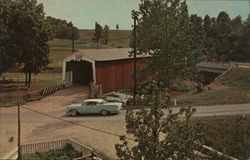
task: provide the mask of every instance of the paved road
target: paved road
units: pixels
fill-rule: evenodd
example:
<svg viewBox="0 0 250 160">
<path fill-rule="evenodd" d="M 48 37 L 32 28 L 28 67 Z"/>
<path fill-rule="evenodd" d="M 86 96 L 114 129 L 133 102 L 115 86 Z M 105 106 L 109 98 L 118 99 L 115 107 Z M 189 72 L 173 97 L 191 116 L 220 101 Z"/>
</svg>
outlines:
<svg viewBox="0 0 250 160">
<path fill-rule="evenodd" d="M 119 143 L 119 138 L 114 136 L 98 132 L 85 128 L 77 126 L 49 117 L 29 111 L 21 107 L 21 132 L 22 130 L 21 142 L 24 143 L 41 141 L 53 139 L 73 137 L 73 138 L 90 147 L 95 148 L 111 157 L 115 158 L 115 153 L 114 144 Z M 83 97 L 88 91 L 83 88 L 76 87 L 63 90 L 41 100 L 36 102 L 29 103 L 24 106 L 38 111 L 79 124 L 122 135 L 126 134 L 125 125 L 125 111 L 122 111 L 120 114 L 108 116 L 92 115 L 86 115 L 75 117 L 71 117 L 65 116 L 65 112 L 64 109 L 68 104 L 82 101 Z M 16 126 L 17 119 L 16 108 L 6 108 L 0 110 L 0 153 L 8 151 L 16 145 L 15 139 L 17 132 Z M 200 117 L 208 116 L 233 115 L 245 113 L 246 114 L 250 114 L 250 104 L 238 104 L 236 105 L 204 106 L 200 107 L 196 107 L 197 111 L 194 115 Z M 14 142 L 8 142 L 9 137 L 14 137 Z M 71 91 L 75 89 L 75 92 Z"/>
<path fill-rule="evenodd" d="M 196 111 L 193 116 L 196 117 L 218 116 L 235 115 L 250 114 L 250 103 L 248 104 L 238 104 L 224 105 L 204 106 L 196 106 Z M 101 123 L 104 118 L 103 124 L 107 119 L 107 121 L 111 121 L 124 120 L 125 118 L 125 110 L 122 110 L 119 114 L 107 116 L 107 117 L 102 117 L 104 116 L 98 115 L 82 115 L 75 117 L 71 117 L 66 115 L 64 111 L 60 111 L 44 112 L 40 111 L 40 112 L 45 113 L 51 115 L 55 117 L 62 118 L 68 120 L 75 119 L 73 120 L 85 121 L 87 118 L 88 120 L 99 119 Z M 24 108 L 22 108 L 21 113 L 22 123 L 28 123 L 30 122 L 35 123 L 39 123 L 43 121 L 46 122 L 52 122 L 56 120 L 54 119 L 38 113 L 35 113 Z M 15 113 L 8 112 L 4 114 L 1 114 L 1 122 L 5 123 L 10 122 L 16 122 L 15 117 L 18 115 Z M 179 110 L 179 106 L 173 109 L 175 112 Z M 167 114 L 166 111 L 165 114 Z"/>
</svg>

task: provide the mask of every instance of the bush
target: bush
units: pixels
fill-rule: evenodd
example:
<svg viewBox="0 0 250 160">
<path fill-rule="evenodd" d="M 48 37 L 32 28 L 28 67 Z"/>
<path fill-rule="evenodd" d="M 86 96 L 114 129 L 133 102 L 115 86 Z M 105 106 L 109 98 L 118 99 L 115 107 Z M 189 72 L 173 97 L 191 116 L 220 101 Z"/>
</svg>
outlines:
<svg viewBox="0 0 250 160">
<path fill-rule="evenodd" d="M 247 160 L 250 156 L 250 116 L 242 117 L 236 116 L 238 117 L 219 117 L 206 120 L 207 131 L 206 132 L 205 137 L 205 141 L 207 145 L 226 154 L 242 160 Z"/>
<path fill-rule="evenodd" d="M 75 158 L 83 156 L 82 155 L 82 153 L 75 150 L 74 149 L 71 144 L 66 144 L 64 148 L 63 149 L 53 150 L 46 153 L 38 153 L 38 151 L 35 155 L 22 157 L 23 160 L 71 160 Z"/>
</svg>

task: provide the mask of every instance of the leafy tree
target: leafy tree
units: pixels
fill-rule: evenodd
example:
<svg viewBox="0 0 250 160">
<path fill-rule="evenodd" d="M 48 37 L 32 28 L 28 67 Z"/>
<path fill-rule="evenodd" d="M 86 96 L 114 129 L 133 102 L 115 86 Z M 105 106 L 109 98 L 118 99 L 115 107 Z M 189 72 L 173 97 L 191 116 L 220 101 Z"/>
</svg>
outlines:
<svg viewBox="0 0 250 160">
<path fill-rule="evenodd" d="M 227 61 L 229 60 L 228 53 L 230 52 L 230 48 L 228 44 L 229 42 L 229 35 L 232 31 L 231 22 L 231 20 L 229 16 L 226 12 L 222 11 L 223 12 L 220 12 L 217 18 L 216 23 L 217 34 L 215 35 L 216 47 L 216 53 L 218 57 L 218 59 L 223 61 Z"/>
<path fill-rule="evenodd" d="M 9 6 L 9 5 L 6 1 L 2 0 L 0 0 L 0 58 L 0 79 L 2 74 L 2 73 L 6 72 L 6 71 L 8 67 L 7 59 L 6 48 L 7 42 L 9 38 L 7 32 L 7 26 L 9 18 L 10 11 Z"/>
<path fill-rule="evenodd" d="M 104 42 L 103 43 L 107 45 L 108 44 L 109 34 L 109 26 L 105 25 L 104 27 L 103 34 Z"/>
<path fill-rule="evenodd" d="M 49 16 L 47 17 L 46 18 L 47 23 L 49 23 L 52 29 L 53 35 L 54 38 L 63 39 L 72 39 L 72 25 L 71 27 L 70 22 L 52 17 Z M 75 40 L 79 39 L 80 36 L 79 31 L 77 27 L 73 26 L 73 39 Z"/>
<path fill-rule="evenodd" d="M 232 29 L 234 32 L 240 30 L 243 26 L 243 24 L 241 16 L 239 16 L 235 17 L 234 19 L 232 19 L 231 23 Z"/>
<path fill-rule="evenodd" d="M 250 60 L 250 18 L 248 18 L 244 23 L 242 29 L 240 30 L 238 40 L 238 44 L 235 48 L 235 53 L 234 60 L 237 61 L 249 62 Z"/>
<path fill-rule="evenodd" d="M 178 0 L 176 1 L 160 1 L 158 0 L 154 1 L 144 0 L 140 5 L 139 15 L 138 20 L 138 34 L 137 40 L 138 50 L 139 50 L 138 54 L 151 54 L 154 56 L 146 61 L 147 67 L 141 71 L 141 76 L 144 80 L 148 77 L 162 81 L 169 87 L 175 83 L 175 79 L 180 78 L 190 79 L 199 81 L 196 75 L 195 77 L 193 73 L 197 73 L 196 65 L 199 57 L 202 52 L 204 35 L 201 30 L 201 26 L 197 26 L 197 24 L 191 22 L 189 17 L 186 3 Z M 201 25 L 201 21 L 199 20 L 198 24 Z"/>
<path fill-rule="evenodd" d="M 97 49 L 99 49 L 99 43 L 102 38 L 102 26 L 96 22 L 95 24 L 95 28 L 94 39 L 96 40 L 97 44 Z"/>
<path fill-rule="evenodd" d="M 119 24 L 116 24 L 116 29 L 119 30 Z"/>
<path fill-rule="evenodd" d="M 128 134 L 132 134 L 135 144 L 131 147 L 124 135 L 119 139 L 124 143 L 115 145 L 118 157 L 122 160 L 166 160 L 170 159 L 175 160 L 201 159 L 194 151 L 201 150 L 198 144 L 202 143 L 204 129 L 204 125 L 200 123 L 195 124 L 191 125 L 189 122 L 189 119 L 195 110 L 190 107 L 180 109 L 179 111 L 174 113 L 171 104 L 170 97 L 164 87 L 162 83 L 152 82 L 148 86 L 144 88 L 143 92 L 145 96 L 145 102 L 148 104 L 149 108 L 147 109 L 142 108 L 140 111 L 135 111 L 131 110 L 127 111 L 126 116 L 126 126 Z M 183 117 L 184 121 L 180 121 L 180 117 Z M 168 113 L 168 114 L 164 116 L 164 111 Z"/>
<path fill-rule="evenodd" d="M 213 23 L 210 17 L 210 16 L 207 15 L 204 17 L 203 28 L 206 34 L 209 34 L 210 29 L 211 30 Z"/>
<path fill-rule="evenodd" d="M 228 51 L 226 56 L 228 61 L 234 61 L 238 58 L 240 53 L 239 52 L 238 48 L 240 47 L 240 42 L 242 37 L 241 32 L 243 26 L 242 21 L 240 16 L 236 17 L 237 18 L 232 19 L 231 23 L 231 27 L 232 29 L 228 36 L 228 43 L 227 45 L 229 50 Z"/>
<path fill-rule="evenodd" d="M 202 40 L 204 35 L 202 31 L 202 20 L 196 16 L 189 17 L 186 2 L 175 0 L 169 1 L 153 0 L 142 0 L 138 12 L 133 12 L 134 17 L 138 15 L 138 38 L 137 47 L 139 51 L 136 54 L 152 54 L 152 57 L 146 61 L 147 65 L 142 76 L 141 80 L 145 81 L 148 77 L 158 81 L 152 81 L 140 90 L 144 96 L 144 105 L 149 107 L 147 109 L 143 108 L 138 111 L 129 110 L 126 114 L 126 125 L 127 133 L 132 135 L 135 145 L 129 145 L 125 136 L 120 137 L 122 144 L 116 144 L 117 156 L 122 159 L 131 160 L 142 160 L 140 159 L 151 160 L 155 159 L 160 160 L 174 159 L 172 160 L 199 159 L 197 155 L 194 154 L 194 150 L 199 150 L 199 145 L 202 141 L 204 126 L 200 123 L 193 125 L 189 125 L 189 119 L 195 110 L 190 107 L 180 109 L 179 111 L 174 113 L 172 107 L 169 93 L 177 79 L 181 79 L 185 78 L 194 79 L 196 73 L 196 64 L 198 60 L 199 54 L 202 49 Z M 180 121 L 180 117 L 184 117 L 185 121 Z"/>
<path fill-rule="evenodd" d="M 18 1 L 8 1 L 10 8 L 9 20 L 7 25 L 7 29 L 9 38 L 9 42 L 6 46 L 6 52 L 7 56 L 11 58 L 14 62 L 21 64 L 23 66 L 23 70 L 26 75 L 26 85 L 27 83 L 27 75 L 29 75 L 29 83 L 31 80 L 31 74 L 40 72 L 41 67 L 46 66 L 49 62 L 48 56 L 49 52 L 49 47 L 47 43 L 52 37 L 49 26 L 45 20 L 45 14 L 43 10 L 43 4 L 37 4 L 37 0 L 20 0 Z"/>
<path fill-rule="evenodd" d="M 215 29 L 215 22 L 213 22 L 213 21 L 207 14 L 204 18 L 203 23 L 203 29 L 205 33 L 205 39 L 204 41 L 205 49 L 204 53 L 208 61 L 209 60 L 210 60 L 216 57 L 215 54 L 216 56 L 215 50 L 215 46 L 214 35 L 216 30 Z"/>
</svg>

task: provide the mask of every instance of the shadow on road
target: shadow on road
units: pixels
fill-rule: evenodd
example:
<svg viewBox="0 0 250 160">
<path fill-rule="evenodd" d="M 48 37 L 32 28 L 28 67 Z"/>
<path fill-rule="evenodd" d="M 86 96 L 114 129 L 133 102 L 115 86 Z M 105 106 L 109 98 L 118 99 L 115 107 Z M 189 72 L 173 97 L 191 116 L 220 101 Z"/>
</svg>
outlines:
<svg viewBox="0 0 250 160">
<path fill-rule="evenodd" d="M 94 114 L 81 114 L 76 116 L 72 116 L 65 114 L 60 117 L 62 118 L 73 118 L 71 119 L 76 118 L 82 118 L 97 117 L 113 117 L 117 115 L 118 115 L 118 113 L 115 113 L 106 115 Z"/>
</svg>

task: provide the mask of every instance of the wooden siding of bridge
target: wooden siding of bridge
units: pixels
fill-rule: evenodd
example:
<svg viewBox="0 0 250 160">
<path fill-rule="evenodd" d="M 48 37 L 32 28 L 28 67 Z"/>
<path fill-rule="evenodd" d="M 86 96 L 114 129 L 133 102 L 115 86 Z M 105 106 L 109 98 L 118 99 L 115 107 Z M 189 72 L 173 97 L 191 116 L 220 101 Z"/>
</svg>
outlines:
<svg viewBox="0 0 250 160">
<path fill-rule="evenodd" d="M 96 62 L 96 83 L 102 85 L 102 89 L 103 93 L 106 93 L 112 91 L 116 91 L 120 89 L 123 89 L 131 87 L 133 84 L 133 59 L 129 59 L 125 60 L 105 61 L 100 62 Z M 137 64 L 137 67 L 142 67 L 145 65 L 141 64 Z"/>
</svg>

